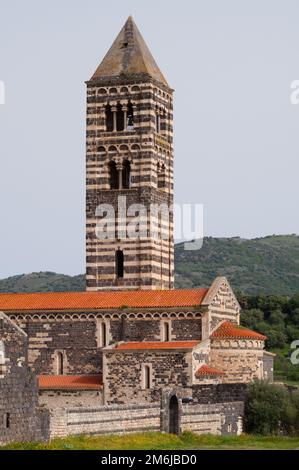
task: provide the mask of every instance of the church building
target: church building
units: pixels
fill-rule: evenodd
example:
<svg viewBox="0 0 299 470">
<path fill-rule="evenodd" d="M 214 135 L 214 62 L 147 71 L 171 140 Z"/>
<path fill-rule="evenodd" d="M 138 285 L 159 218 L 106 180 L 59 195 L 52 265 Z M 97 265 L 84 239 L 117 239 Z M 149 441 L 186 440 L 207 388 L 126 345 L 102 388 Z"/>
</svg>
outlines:
<svg viewBox="0 0 299 470">
<path fill-rule="evenodd" d="M 37 376 L 39 387 L 39 408 L 49 411 L 49 437 L 71 434 L 146 431 L 158 430 L 176 433 L 186 430 L 202 433 L 235 434 L 242 432 L 243 408 L 247 385 L 253 380 L 273 380 L 273 355 L 264 350 L 266 337 L 240 326 L 240 307 L 228 280 L 218 276 L 210 286 L 184 290 L 174 289 L 173 184 L 173 91 L 160 70 L 133 20 L 130 16 L 93 76 L 87 82 L 86 153 L 86 292 L 0 294 L 0 310 L 12 334 L 14 324 L 17 337 L 27 337 L 21 352 L 20 367 Z M 12 383 L 10 375 L 21 370 L 10 366 L 10 357 L 0 360 L 0 391 Z M 9 408 L 10 440 L 13 437 L 20 416 Z M 2 416 L 8 416 L 3 399 L 0 403 L 0 436 Z M 0 344 L 4 352 L 7 338 L 2 325 Z M 142 211 L 136 236 L 136 213 Z M 13 361 L 18 362 L 14 352 Z"/>
</svg>

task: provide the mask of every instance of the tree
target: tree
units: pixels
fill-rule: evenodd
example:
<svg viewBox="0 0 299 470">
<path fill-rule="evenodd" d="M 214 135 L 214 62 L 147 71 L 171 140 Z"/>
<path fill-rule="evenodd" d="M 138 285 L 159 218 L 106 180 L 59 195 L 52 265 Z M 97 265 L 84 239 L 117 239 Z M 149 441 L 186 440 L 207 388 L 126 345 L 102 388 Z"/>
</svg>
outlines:
<svg viewBox="0 0 299 470">
<path fill-rule="evenodd" d="M 263 382 L 256 382 L 251 385 L 250 384 L 245 402 L 245 406 L 244 427 L 246 432 L 264 435 L 273 435 L 281 433 L 290 434 L 294 433 L 297 424 L 296 421 L 298 414 L 297 402 L 293 401 L 290 394 L 285 387 Z"/>
<path fill-rule="evenodd" d="M 285 315 L 280 311 L 282 310 L 275 310 L 271 312 L 268 318 L 269 323 L 274 326 L 280 326 L 284 327 L 285 321 Z"/>
<path fill-rule="evenodd" d="M 242 325 L 246 326 L 249 328 L 255 329 L 258 322 L 262 322 L 264 319 L 264 314 L 262 310 L 253 308 L 255 309 L 253 309 L 245 310 L 241 311 L 241 321 Z"/>
</svg>

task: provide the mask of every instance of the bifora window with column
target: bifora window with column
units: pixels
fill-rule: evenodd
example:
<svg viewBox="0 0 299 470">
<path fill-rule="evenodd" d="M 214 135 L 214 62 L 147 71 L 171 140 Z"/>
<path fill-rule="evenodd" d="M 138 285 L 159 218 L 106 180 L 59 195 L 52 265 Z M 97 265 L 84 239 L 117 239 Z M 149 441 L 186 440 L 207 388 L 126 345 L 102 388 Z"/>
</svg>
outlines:
<svg viewBox="0 0 299 470">
<path fill-rule="evenodd" d="M 166 187 L 166 169 L 164 164 L 160 164 L 160 162 L 158 162 L 157 165 L 157 186 L 160 190 L 161 189 Z"/>
<path fill-rule="evenodd" d="M 105 108 L 106 131 L 109 132 L 134 131 L 134 111 L 132 103 L 130 101 L 126 104 L 119 103 L 114 105 L 107 104 Z"/>
<path fill-rule="evenodd" d="M 129 160 L 126 159 L 121 161 L 116 162 L 112 159 L 109 163 L 109 179 L 110 189 L 131 189 L 131 164 Z"/>
</svg>

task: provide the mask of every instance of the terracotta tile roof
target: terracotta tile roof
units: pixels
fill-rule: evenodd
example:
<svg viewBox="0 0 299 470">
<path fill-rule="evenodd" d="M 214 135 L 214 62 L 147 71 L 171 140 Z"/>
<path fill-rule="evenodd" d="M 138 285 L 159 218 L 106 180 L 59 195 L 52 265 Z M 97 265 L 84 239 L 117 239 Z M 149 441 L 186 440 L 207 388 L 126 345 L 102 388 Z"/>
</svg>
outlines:
<svg viewBox="0 0 299 470">
<path fill-rule="evenodd" d="M 191 349 L 195 347 L 200 341 L 174 341 L 172 342 L 135 342 L 121 343 L 114 348 L 117 350 L 159 350 L 164 349 L 162 350 L 177 349 Z"/>
<path fill-rule="evenodd" d="M 215 368 L 209 366 L 204 364 L 205 365 L 200 366 L 196 372 L 195 375 L 197 377 L 208 376 L 213 375 L 211 376 L 224 375 L 224 372 Z"/>
<path fill-rule="evenodd" d="M 223 339 L 228 338 L 245 339 L 249 339 L 266 340 L 267 337 L 259 333 L 252 330 L 241 327 L 239 325 L 226 321 L 228 322 L 224 322 L 212 333 L 211 338 Z"/>
<path fill-rule="evenodd" d="M 191 289 L 187 290 L 160 290 L 130 291 L 116 291 L 82 292 L 28 293 L 17 294 L 13 293 L 7 294 L 0 294 L 0 310 L 4 311 L 59 310 L 83 310 L 106 309 L 118 309 L 124 307 L 135 308 L 184 307 L 188 307 L 201 305 L 208 289 Z"/>
<path fill-rule="evenodd" d="M 58 390 L 62 390 L 66 389 L 71 390 L 100 390 L 102 387 L 102 379 L 101 375 L 39 375 L 38 378 L 39 389 Z"/>
</svg>

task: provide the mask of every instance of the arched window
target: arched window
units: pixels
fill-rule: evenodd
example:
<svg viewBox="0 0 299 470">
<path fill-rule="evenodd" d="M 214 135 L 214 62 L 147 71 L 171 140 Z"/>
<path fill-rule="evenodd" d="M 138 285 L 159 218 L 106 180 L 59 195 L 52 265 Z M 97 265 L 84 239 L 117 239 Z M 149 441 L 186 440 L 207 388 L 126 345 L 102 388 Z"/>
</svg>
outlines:
<svg viewBox="0 0 299 470">
<path fill-rule="evenodd" d="M 107 345 L 107 330 L 106 323 L 102 322 L 104 323 L 101 323 L 101 346 L 104 347 Z"/>
<path fill-rule="evenodd" d="M 170 326 L 168 322 L 164 322 L 163 325 L 163 341 L 166 342 L 170 341 Z"/>
<path fill-rule="evenodd" d="M 107 105 L 105 109 L 106 121 L 106 131 L 110 132 L 113 131 L 114 124 L 113 123 L 113 113 L 110 105 Z"/>
<path fill-rule="evenodd" d="M 131 166 L 129 160 L 125 160 L 123 165 L 122 180 L 122 185 L 124 189 L 129 189 L 131 186 L 131 180 L 130 182 L 131 177 L 130 172 L 131 174 Z"/>
<path fill-rule="evenodd" d="M 123 113 L 121 104 L 118 104 L 117 106 L 116 117 L 117 131 L 123 131 L 124 129 L 124 113 Z"/>
<path fill-rule="evenodd" d="M 56 363 L 57 375 L 63 375 L 64 371 L 64 362 L 63 353 L 61 352 L 57 352 L 56 355 Z"/>
<path fill-rule="evenodd" d="M 118 189 L 118 173 L 117 169 L 116 164 L 114 161 L 110 161 L 109 164 L 109 175 L 110 189 Z"/>
<path fill-rule="evenodd" d="M 157 169 L 157 184 L 158 188 L 165 188 L 166 184 L 166 171 L 165 166 L 164 164 L 160 166 L 158 162 Z"/>
<path fill-rule="evenodd" d="M 115 267 L 116 277 L 119 278 L 123 278 L 124 276 L 124 255 L 122 250 L 117 250 L 115 256 Z"/>
<path fill-rule="evenodd" d="M 143 388 L 146 389 L 150 389 L 151 387 L 151 367 L 148 365 L 144 365 L 143 368 Z"/>
<path fill-rule="evenodd" d="M 127 118 L 127 122 L 126 129 L 129 130 L 134 130 L 134 115 L 133 106 L 131 102 L 129 102 L 128 105 Z"/>
</svg>

